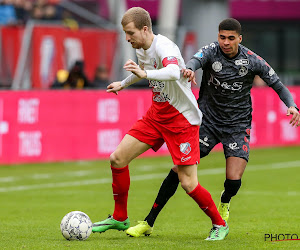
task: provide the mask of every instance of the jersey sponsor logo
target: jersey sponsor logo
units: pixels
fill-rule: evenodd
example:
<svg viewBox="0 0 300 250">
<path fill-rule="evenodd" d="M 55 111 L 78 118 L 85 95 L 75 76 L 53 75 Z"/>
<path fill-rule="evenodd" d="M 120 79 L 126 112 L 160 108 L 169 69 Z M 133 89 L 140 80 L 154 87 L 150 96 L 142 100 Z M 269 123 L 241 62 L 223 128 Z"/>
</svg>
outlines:
<svg viewBox="0 0 300 250">
<path fill-rule="evenodd" d="M 213 84 L 217 90 L 218 86 L 219 86 L 223 88 L 223 93 L 225 90 L 236 91 L 241 91 L 243 84 L 243 82 L 234 82 L 230 85 L 229 83 L 225 82 L 221 82 L 216 78 L 211 75 L 211 77 L 208 83 L 208 85 Z"/>
<path fill-rule="evenodd" d="M 214 62 L 212 65 L 212 69 L 216 72 L 220 72 L 222 69 L 222 64 L 218 61 Z"/>
<path fill-rule="evenodd" d="M 170 101 L 171 100 L 168 94 L 164 93 L 161 93 L 161 94 L 165 100 L 166 101 Z"/>
<path fill-rule="evenodd" d="M 239 73 L 237 73 L 241 76 L 243 76 L 247 75 L 248 71 L 248 68 L 244 66 L 241 66 L 240 70 L 239 68 Z"/>
<path fill-rule="evenodd" d="M 199 142 L 208 147 L 210 146 L 208 142 L 206 141 L 208 141 L 208 137 L 207 136 L 203 138 L 203 141 L 200 137 L 199 140 Z"/>
<path fill-rule="evenodd" d="M 163 66 L 165 67 L 170 64 L 173 64 L 178 65 L 178 61 L 176 57 L 172 56 L 167 56 L 169 57 L 164 58 L 162 62 Z"/>
<path fill-rule="evenodd" d="M 233 150 L 235 150 L 239 149 L 238 145 L 235 141 L 234 143 L 229 143 L 229 148 Z"/>
<path fill-rule="evenodd" d="M 168 95 L 164 93 L 157 93 L 157 94 L 153 96 L 153 101 L 158 102 L 163 102 L 170 101 L 170 99 Z"/>
<path fill-rule="evenodd" d="M 185 158 L 183 157 L 181 158 L 181 162 L 184 162 L 189 160 L 190 158 L 191 160 L 191 156 Z"/>
<path fill-rule="evenodd" d="M 240 59 L 235 61 L 235 65 L 239 66 L 240 65 L 249 65 L 249 60 L 247 59 Z"/>
<path fill-rule="evenodd" d="M 249 136 L 251 131 L 249 128 L 248 129 L 247 127 L 246 132 Z"/>
<path fill-rule="evenodd" d="M 157 63 L 155 58 L 152 58 L 151 57 L 150 62 L 153 66 L 155 68 L 157 68 Z"/>
<path fill-rule="evenodd" d="M 244 140 L 246 143 L 249 143 L 249 141 L 247 137 L 245 135 Z"/>
<path fill-rule="evenodd" d="M 243 145 L 243 150 L 248 153 L 248 147 L 245 145 Z"/>
<path fill-rule="evenodd" d="M 164 87 L 165 87 L 165 83 L 161 81 L 150 80 L 149 83 L 149 87 L 152 87 L 153 95 L 153 101 L 158 102 L 164 102 L 169 101 L 171 100 L 168 94 L 166 94 L 162 92 Z"/>
<path fill-rule="evenodd" d="M 268 73 L 270 75 L 268 76 L 273 76 L 275 73 L 275 71 L 271 68 Z"/>
<path fill-rule="evenodd" d="M 188 155 L 191 151 L 191 147 L 190 143 L 186 142 L 187 143 L 181 143 L 180 146 L 180 151 L 186 155 Z"/>
<path fill-rule="evenodd" d="M 242 87 L 243 86 L 239 85 L 240 86 L 236 85 L 236 83 L 233 83 L 233 85 L 230 85 L 226 82 L 222 82 L 220 86 L 225 90 L 240 90 L 238 89 Z"/>
<path fill-rule="evenodd" d="M 163 89 L 165 85 L 166 84 L 161 81 L 151 80 L 149 82 L 149 87 L 152 87 L 153 88 L 153 92 L 161 92 Z"/>
</svg>

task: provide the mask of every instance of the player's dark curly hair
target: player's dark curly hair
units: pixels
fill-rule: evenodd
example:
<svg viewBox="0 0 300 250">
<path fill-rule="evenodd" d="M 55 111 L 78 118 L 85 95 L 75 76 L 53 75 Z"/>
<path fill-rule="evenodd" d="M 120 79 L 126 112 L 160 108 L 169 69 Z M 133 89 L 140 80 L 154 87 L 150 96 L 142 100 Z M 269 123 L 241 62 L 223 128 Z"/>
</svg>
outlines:
<svg viewBox="0 0 300 250">
<path fill-rule="evenodd" d="M 219 24 L 219 31 L 224 30 L 228 30 L 235 31 L 240 35 L 242 31 L 241 25 L 239 21 L 233 18 L 228 18 L 224 20 Z"/>
</svg>

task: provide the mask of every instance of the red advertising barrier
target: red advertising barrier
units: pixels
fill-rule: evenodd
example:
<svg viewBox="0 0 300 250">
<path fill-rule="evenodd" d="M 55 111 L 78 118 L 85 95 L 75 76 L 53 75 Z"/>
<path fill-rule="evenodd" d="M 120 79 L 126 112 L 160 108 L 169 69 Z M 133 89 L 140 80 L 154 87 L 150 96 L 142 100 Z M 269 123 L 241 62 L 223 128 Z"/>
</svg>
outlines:
<svg viewBox="0 0 300 250">
<path fill-rule="evenodd" d="M 0 50 L 1 56 L 1 62 L 0 73 L 1 81 L 8 82 L 6 83 L 11 82 L 14 76 L 19 56 L 24 29 L 23 27 L 16 27 L 2 26 L 0 29 L 0 42 L 1 46 Z"/>
<path fill-rule="evenodd" d="M 84 160 L 107 158 L 115 149 L 123 137 L 137 119 L 141 118 L 151 104 L 151 89 L 145 90 L 124 90 L 117 96 L 101 91 L 83 91 L 77 90 L 69 91 L 65 90 L 57 91 L 33 91 L 21 92 L 6 91 L 0 92 L 0 164 L 6 164 L 60 161 L 86 159 Z M 252 92 L 254 110 L 253 115 L 253 128 L 251 132 L 251 147 L 300 145 L 300 130 L 289 125 L 290 117 L 286 117 L 286 107 L 282 104 L 275 92 L 270 88 L 256 88 Z M 156 153 L 150 149 L 143 155 L 148 156 L 169 155 L 166 146 Z M 300 88 L 295 87 L 290 89 L 296 101 L 300 99 Z"/>
<path fill-rule="evenodd" d="M 76 60 L 83 60 L 85 63 L 85 73 L 90 80 L 94 80 L 95 69 L 99 64 L 106 65 L 107 69 L 111 69 L 116 47 L 117 37 L 117 33 L 115 32 L 96 29 L 82 29 L 75 31 L 61 27 L 35 27 L 33 31 L 32 44 L 33 49 L 32 54 L 33 61 L 31 79 L 33 84 L 33 88 L 37 88 L 48 89 L 50 84 L 54 81 L 57 70 L 62 69 L 69 69 Z"/>
<path fill-rule="evenodd" d="M 90 80 L 94 80 L 95 69 L 100 65 L 105 65 L 109 72 L 112 67 L 117 40 L 117 32 L 113 31 L 109 31 L 93 28 L 82 28 L 78 30 L 71 30 L 64 27 L 52 26 L 37 26 L 33 28 L 31 40 L 31 49 L 28 56 L 29 60 L 32 88 L 39 89 L 48 89 L 50 85 L 55 81 L 56 73 L 59 69 L 70 69 L 76 60 L 83 60 L 85 63 L 85 73 Z M 20 50 L 24 32 L 24 27 L 0 27 L 0 52 L 1 56 L 0 75 L 2 81 L 11 82 L 14 77 L 19 58 Z"/>
</svg>

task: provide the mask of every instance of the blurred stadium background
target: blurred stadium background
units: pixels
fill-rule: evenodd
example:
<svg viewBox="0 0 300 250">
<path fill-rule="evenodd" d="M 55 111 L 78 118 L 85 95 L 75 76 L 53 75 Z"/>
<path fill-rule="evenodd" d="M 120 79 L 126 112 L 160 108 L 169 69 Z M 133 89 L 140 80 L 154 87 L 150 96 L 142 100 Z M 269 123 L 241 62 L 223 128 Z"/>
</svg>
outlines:
<svg viewBox="0 0 300 250">
<path fill-rule="evenodd" d="M 205 242 L 210 226 L 210 222 L 180 188 L 161 214 L 156 223 L 156 228 L 152 236 L 138 239 L 127 238 L 123 232 L 110 231 L 104 234 L 94 234 L 85 242 L 67 242 L 60 234 L 59 224 L 64 215 L 73 210 L 85 211 L 94 222 L 112 212 L 113 200 L 111 193 L 111 173 L 108 167 L 108 157 L 134 122 L 143 115 L 151 103 L 151 91 L 147 86 L 147 82 L 141 82 L 123 91 L 117 96 L 107 94 L 104 89 L 107 82 L 123 79 L 127 73 L 121 68 L 128 58 L 135 58 L 134 51 L 124 38 L 120 20 L 127 7 L 140 6 L 146 8 L 151 14 L 155 32 L 168 36 L 179 45 L 186 61 L 200 48 L 216 40 L 219 22 L 228 17 L 238 18 L 243 27 L 243 44 L 264 58 L 275 70 L 294 96 L 296 102 L 300 107 L 300 1 L 294 0 L 121 0 L 78 0 L 74 1 L 52 0 L 2 0 L 0 6 L 0 195 L 1 249 L 122 249 L 211 249 L 211 242 Z M 299 169 L 300 130 L 290 126 L 285 107 L 273 90 L 267 87 L 260 79 L 256 79 L 252 93 L 253 109 L 253 127 L 251 133 L 251 154 L 239 196 L 234 199 L 231 210 L 230 233 L 224 242 L 214 242 L 214 249 L 262 249 L 266 248 L 299 249 L 299 241 L 275 242 L 265 239 L 266 234 L 280 235 L 293 234 L 300 238 L 299 225 Z M 132 224 L 143 218 L 150 208 L 163 179 L 173 164 L 164 146 L 158 153 L 154 154 L 151 150 L 131 163 L 131 188 L 129 198 L 129 215 Z M 218 201 L 224 178 L 224 157 L 219 146 L 212 155 L 202 159 L 198 172 L 200 182 L 211 192 L 214 200 Z M 64 81 L 71 73 L 75 63 L 84 73 L 90 84 L 53 88 L 54 83 Z M 98 71 L 105 73 L 98 79 L 94 79 Z M 199 85 L 193 89 L 197 98 Z M 197 76 L 198 82 L 201 76 L 201 69 Z"/>
<path fill-rule="evenodd" d="M 135 120 L 141 117 L 151 103 L 150 92 L 145 81 L 134 85 L 117 97 L 104 92 L 105 85 L 97 85 L 94 80 L 98 68 L 105 70 L 104 82 L 123 79 L 127 73 L 121 68 L 128 58 L 136 58 L 133 49 L 125 40 L 120 21 L 125 10 L 134 6 L 141 6 L 149 11 L 153 20 L 154 32 L 166 35 L 178 44 L 186 61 L 201 47 L 217 40 L 217 30 L 219 22 L 228 17 L 237 18 L 243 26 L 243 44 L 264 58 L 275 70 L 291 91 L 299 107 L 300 91 L 300 1 L 256 0 L 232 0 L 228 1 L 212 0 L 79 0 L 73 1 L 51 0 L 2 0 L 0 7 L 0 88 L 0 164 L 8 164 L 73 160 L 107 159 Z M 289 127 L 289 119 L 285 115 L 286 109 L 270 88 L 266 88 L 262 80 L 256 78 L 252 94 L 254 109 L 253 116 L 252 147 L 264 147 L 300 145 L 299 129 Z M 88 85 L 64 86 L 59 89 L 53 89 L 54 83 L 71 75 L 72 68 L 76 62 L 80 62 L 82 72 L 88 81 Z M 163 147 L 157 155 L 168 155 L 167 149 Z M 198 87 L 194 87 L 194 92 L 197 98 Z M 152 156 L 154 152 L 147 152 L 145 156 Z M 196 79 L 201 77 L 200 69 Z"/>
</svg>

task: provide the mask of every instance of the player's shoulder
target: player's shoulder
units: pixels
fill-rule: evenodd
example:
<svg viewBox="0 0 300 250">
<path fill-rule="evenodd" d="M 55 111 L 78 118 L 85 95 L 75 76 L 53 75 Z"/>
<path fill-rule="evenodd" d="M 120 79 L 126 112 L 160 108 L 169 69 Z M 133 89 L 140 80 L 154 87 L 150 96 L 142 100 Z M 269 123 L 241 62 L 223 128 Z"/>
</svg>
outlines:
<svg viewBox="0 0 300 250">
<path fill-rule="evenodd" d="M 162 35 L 157 35 L 157 37 L 155 45 L 156 51 L 159 52 L 165 53 L 167 51 L 172 51 L 178 53 L 179 51 L 179 49 L 177 45 L 172 41 L 168 38 Z"/>
<path fill-rule="evenodd" d="M 213 42 L 211 43 L 206 45 L 201 48 L 200 50 L 204 51 L 208 51 L 212 53 L 216 53 L 218 52 L 219 44 L 218 42 Z"/>
<path fill-rule="evenodd" d="M 247 57 L 247 62 L 250 66 L 251 65 L 252 70 L 260 72 L 263 71 L 267 72 L 268 70 L 269 72 L 269 74 L 272 75 L 274 74 L 274 71 L 268 63 L 267 61 L 257 54 L 251 50 L 246 47 L 242 45 L 240 45 L 241 50 L 244 57 Z M 243 58 L 242 60 L 237 60 L 241 63 L 244 63 Z"/>
<path fill-rule="evenodd" d="M 156 37 L 156 45 L 157 47 L 164 46 L 176 46 L 176 44 L 168 38 L 165 36 L 158 34 Z"/>
<path fill-rule="evenodd" d="M 250 61 L 255 62 L 260 62 L 265 60 L 260 56 L 248 48 L 243 45 L 240 44 L 239 46 L 241 50 L 241 53 L 249 59 Z"/>
<path fill-rule="evenodd" d="M 213 55 L 217 54 L 219 50 L 218 51 L 219 46 L 218 42 L 213 42 L 211 43 L 206 45 L 200 48 L 196 54 L 195 53 L 194 57 L 202 58 L 205 55 L 211 55 L 209 54 Z"/>
</svg>

